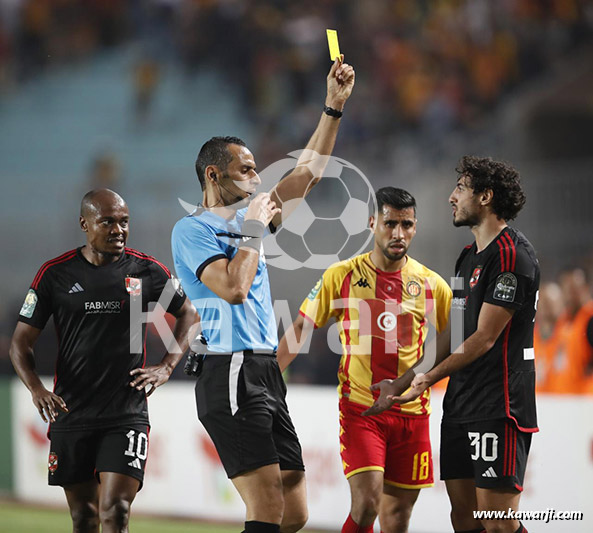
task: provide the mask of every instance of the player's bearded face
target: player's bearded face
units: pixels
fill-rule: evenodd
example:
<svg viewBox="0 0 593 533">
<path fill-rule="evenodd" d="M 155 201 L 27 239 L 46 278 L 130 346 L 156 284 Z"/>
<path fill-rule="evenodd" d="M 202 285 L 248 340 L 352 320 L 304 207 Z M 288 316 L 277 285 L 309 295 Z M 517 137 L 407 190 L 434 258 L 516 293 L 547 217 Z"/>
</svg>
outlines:
<svg viewBox="0 0 593 533">
<path fill-rule="evenodd" d="M 455 227 L 467 226 L 472 227 L 477 226 L 480 222 L 480 208 L 478 199 L 470 185 L 468 179 L 464 177 L 460 177 L 454 190 L 450 196 L 449 201 L 452 207 L 453 213 L 453 223 Z"/>
<path fill-rule="evenodd" d="M 410 244 L 416 232 L 416 222 L 414 208 L 397 209 L 390 206 L 384 205 L 374 228 L 375 238 L 375 242 L 385 257 L 391 261 L 397 261 L 403 258 L 407 253 Z"/>
</svg>

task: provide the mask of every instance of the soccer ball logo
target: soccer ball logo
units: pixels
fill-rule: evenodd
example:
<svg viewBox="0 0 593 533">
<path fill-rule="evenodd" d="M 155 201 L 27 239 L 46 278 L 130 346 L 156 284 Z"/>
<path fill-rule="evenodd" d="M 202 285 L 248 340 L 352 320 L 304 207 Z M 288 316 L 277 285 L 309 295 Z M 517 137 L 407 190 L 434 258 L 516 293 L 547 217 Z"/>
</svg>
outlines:
<svg viewBox="0 0 593 533">
<path fill-rule="evenodd" d="M 267 236 L 263 241 L 267 264 L 286 270 L 293 270 L 303 267 L 314 269 L 325 269 L 335 262 L 349 258 L 362 252 L 373 237 L 368 226 L 369 215 L 376 214 L 376 199 L 371 185 L 366 177 L 357 167 L 342 159 L 330 156 L 321 180 L 304 199 L 289 200 L 282 204 L 282 224 L 275 233 Z M 288 155 L 298 156 L 296 152 Z"/>
<path fill-rule="evenodd" d="M 282 223 L 276 232 L 267 236 L 263 241 L 266 263 L 285 270 L 294 270 L 303 267 L 324 270 L 332 264 L 359 254 L 364 250 L 373 237 L 368 224 L 369 216 L 377 213 L 376 199 L 372 186 L 364 174 L 356 167 L 347 161 L 333 156 L 321 155 L 312 150 L 291 151 L 286 158 L 277 161 L 259 173 L 261 183 L 257 191 L 271 191 L 278 182 L 298 165 L 307 165 L 313 175 L 317 175 L 320 162 L 325 166 L 322 178 L 306 197 L 282 202 Z M 182 207 L 190 214 L 196 210 L 197 206 L 178 198 Z M 246 208 L 245 202 L 240 202 L 228 207 L 240 209 Z M 240 188 L 241 182 L 235 182 Z"/>
</svg>

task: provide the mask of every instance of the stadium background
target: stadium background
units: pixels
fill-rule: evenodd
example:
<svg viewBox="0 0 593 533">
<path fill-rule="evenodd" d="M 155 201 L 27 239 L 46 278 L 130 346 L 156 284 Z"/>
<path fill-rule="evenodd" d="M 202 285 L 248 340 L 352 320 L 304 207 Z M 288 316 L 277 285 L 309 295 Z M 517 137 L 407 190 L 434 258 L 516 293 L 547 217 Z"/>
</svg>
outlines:
<svg viewBox="0 0 593 533">
<path fill-rule="evenodd" d="M 521 172 L 529 201 L 516 223 L 538 250 L 544 280 L 553 280 L 563 265 L 576 264 L 593 269 L 591 214 L 593 146 L 593 3 L 588 0 L 410 0 L 361 2 L 337 0 L 300 1 L 180 0 L 126 1 L 0 0 L 0 155 L 2 243 L 0 318 L 0 368 L 2 372 L 2 488 L 7 496 L 16 495 L 16 450 L 9 432 L 11 408 L 16 414 L 8 345 L 18 311 L 31 279 L 42 262 L 84 242 L 77 224 L 79 200 L 86 191 L 98 185 L 110 186 L 122 194 L 130 206 L 132 221 L 130 245 L 171 263 L 170 231 L 175 221 L 185 214 L 177 198 L 196 204 L 200 196 L 193 165 L 199 146 L 212 135 L 238 135 L 249 144 L 261 169 L 304 146 L 320 114 L 329 64 L 324 28 L 338 28 L 341 48 L 357 72 L 357 86 L 347 106 L 335 153 L 360 168 L 375 187 L 394 185 L 406 188 L 417 197 L 419 228 L 410 253 L 448 279 L 460 248 L 472 239 L 469 232 L 452 228 L 447 198 L 455 181 L 454 165 L 465 152 L 510 160 Z M 298 358 L 288 378 L 294 383 L 309 384 L 312 395 L 335 381 L 336 356 L 329 353 L 323 331 L 314 338 L 311 355 Z M 583 448 L 588 450 L 576 486 L 569 474 L 556 482 L 571 485 L 568 492 L 585 493 L 593 480 L 591 417 L 574 422 L 575 435 L 546 431 L 562 440 L 566 457 Z M 321 272 L 309 269 L 286 271 L 270 268 L 273 295 L 288 300 L 292 315 Z M 56 338 L 48 326 L 37 351 L 40 370 L 52 375 Z M 149 350 L 153 358 L 160 357 L 160 341 L 152 337 Z M 544 406 L 564 405 L 570 413 L 574 406 L 546 397 Z M 340 518 L 346 511 L 347 499 L 334 513 Z M 337 208 L 331 198 L 322 198 L 329 209 Z"/>
</svg>

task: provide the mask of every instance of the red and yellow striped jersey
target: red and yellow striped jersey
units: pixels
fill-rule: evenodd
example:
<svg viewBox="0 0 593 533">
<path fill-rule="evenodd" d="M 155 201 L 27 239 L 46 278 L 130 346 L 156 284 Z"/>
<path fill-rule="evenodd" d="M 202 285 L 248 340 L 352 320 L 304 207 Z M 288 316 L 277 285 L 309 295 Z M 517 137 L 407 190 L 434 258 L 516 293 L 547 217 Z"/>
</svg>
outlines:
<svg viewBox="0 0 593 533">
<path fill-rule="evenodd" d="M 338 391 L 340 396 L 358 404 L 371 406 L 379 393 L 370 391 L 370 385 L 386 378 L 392 379 L 405 373 L 423 354 L 423 345 L 428 333 L 429 323 L 433 323 L 438 333 L 444 329 L 448 321 L 452 292 L 446 282 L 437 274 L 410 257 L 402 269 L 396 272 L 384 272 L 375 267 L 370 258 L 370 252 L 335 264 L 328 268 L 301 306 L 300 313 L 317 327 L 322 327 L 332 317 L 336 318 L 343 350 L 338 373 L 339 382 Z M 430 413 L 429 398 L 430 393 L 428 389 L 420 398 L 403 406 L 395 405 L 392 409 L 409 415 L 426 415 Z"/>
</svg>

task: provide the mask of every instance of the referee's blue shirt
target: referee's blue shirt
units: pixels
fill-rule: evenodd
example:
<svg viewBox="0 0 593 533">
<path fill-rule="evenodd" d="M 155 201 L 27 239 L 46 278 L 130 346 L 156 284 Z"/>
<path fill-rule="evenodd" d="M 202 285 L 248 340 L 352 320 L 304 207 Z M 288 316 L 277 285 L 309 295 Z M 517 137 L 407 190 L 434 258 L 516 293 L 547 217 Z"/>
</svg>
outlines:
<svg viewBox="0 0 593 533">
<path fill-rule="evenodd" d="M 211 291 L 200 279 L 201 273 L 211 262 L 224 258 L 232 259 L 238 250 L 242 225 L 247 207 L 237 211 L 235 218 L 227 220 L 207 210 L 201 210 L 178 221 L 172 230 L 172 252 L 177 276 L 181 281 L 184 289 L 199 313 L 201 320 L 202 333 L 208 344 L 208 350 L 212 352 L 227 353 L 250 349 L 254 351 L 265 350 L 276 350 L 278 343 L 277 330 L 270 290 L 269 278 L 263 250 L 259 258 L 257 270 L 246 301 L 241 304 L 231 305 Z"/>
</svg>

